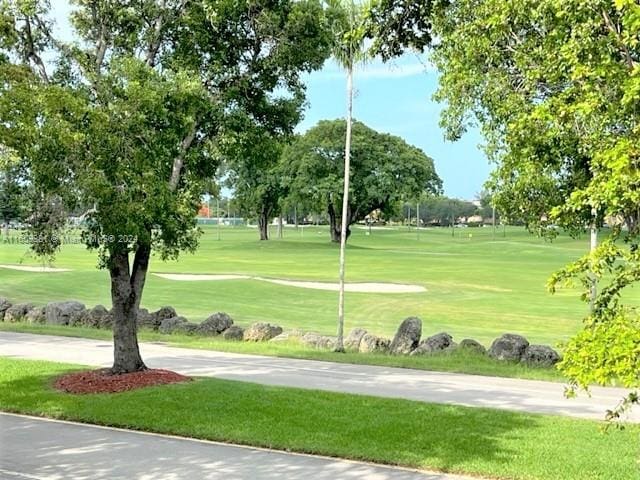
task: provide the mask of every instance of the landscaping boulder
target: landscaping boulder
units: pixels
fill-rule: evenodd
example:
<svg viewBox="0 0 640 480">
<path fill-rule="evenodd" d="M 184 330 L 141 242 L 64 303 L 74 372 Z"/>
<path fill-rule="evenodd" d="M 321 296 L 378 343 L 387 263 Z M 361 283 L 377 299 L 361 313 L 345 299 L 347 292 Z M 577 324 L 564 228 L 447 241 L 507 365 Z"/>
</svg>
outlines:
<svg viewBox="0 0 640 480">
<path fill-rule="evenodd" d="M 148 311 L 148 309 L 143 308 L 138 310 L 137 316 L 136 318 L 137 324 L 139 328 L 148 328 L 153 330 L 157 330 L 158 324 L 156 327 L 156 317 Z"/>
<path fill-rule="evenodd" d="M 447 353 L 452 353 L 456 351 L 459 347 L 459 345 L 457 342 L 453 341 L 452 341 L 449 346 L 445 348 L 444 352 Z"/>
<path fill-rule="evenodd" d="M 344 341 L 344 346 L 345 350 L 349 350 L 358 351 L 360 346 L 361 339 L 368 333 L 365 329 L 359 328 L 354 328 L 348 335 Z"/>
<path fill-rule="evenodd" d="M 233 320 L 229 315 L 223 312 L 218 312 L 213 314 L 200 324 L 198 330 L 198 334 L 205 336 L 214 336 L 218 335 L 233 325 Z"/>
<path fill-rule="evenodd" d="M 240 327 L 232 325 L 222 333 L 222 337 L 226 340 L 237 341 L 242 341 L 244 337 L 244 330 Z"/>
<path fill-rule="evenodd" d="M 420 342 L 417 348 L 411 352 L 411 355 L 426 355 L 445 351 L 454 344 L 452 336 L 445 332 L 444 332 L 431 336 Z"/>
<path fill-rule="evenodd" d="M 107 328 L 112 327 L 112 316 L 109 311 L 103 305 L 97 305 L 92 308 L 84 311 L 75 321 L 72 325 L 79 325 L 92 328 Z"/>
<path fill-rule="evenodd" d="M 418 347 L 422 331 L 422 323 L 420 319 L 416 317 L 409 317 L 402 322 L 397 331 L 390 345 L 390 353 L 395 354 L 408 354 Z"/>
<path fill-rule="evenodd" d="M 30 310 L 34 308 L 34 305 L 29 303 L 23 303 L 14 305 L 6 309 L 4 313 L 4 321 L 7 322 L 13 322 L 13 323 L 22 321 L 28 312 Z"/>
<path fill-rule="evenodd" d="M 195 323 L 190 322 L 186 322 L 177 324 L 173 332 L 174 333 L 179 333 L 189 335 L 194 335 L 199 334 L 199 329 L 200 325 Z"/>
<path fill-rule="evenodd" d="M 174 308 L 170 306 L 163 306 L 158 310 L 151 313 L 151 319 L 147 320 L 148 324 L 146 325 L 154 330 L 158 330 L 163 321 L 167 319 L 174 318 L 178 316 Z"/>
<path fill-rule="evenodd" d="M 531 366 L 550 367 L 559 362 L 561 358 L 559 354 L 551 347 L 543 345 L 529 345 L 525 350 L 521 358 L 521 362 Z"/>
<path fill-rule="evenodd" d="M 269 340 L 269 342 L 271 342 L 276 343 L 289 341 L 292 338 L 288 332 L 284 332 Z"/>
<path fill-rule="evenodd" d="M 45 307 L 35 307 L 30 310 L 26 313 L 24 320 L 32 324 L 41 324 L 45 323 L 46 319 L 45 314 Z"/>
<path fill-rule="evenodd" d="M 464 339 L 460 342 L 459 347 L 461 349 L 475 352 L 481 354 L 486 354 L 486 348 L 481 344 L 475 340 L 471 339 Z"/>
<path fill-rule="evenodd" d="M 498 360 L 516 361 L 520 361 L 526 349 L 529 345 L 527 339 L 522 336 L 514 334 L 505 334 L 493 341 L 489 351 L 489 356 Z"/>
<path fill-rule="evenodd" d="M 301 339 L 302 344 L 311 348 L 324 349 L 331 349 L 335 348 L 335 337 L 326 336 L 315 333 L 309 332 L 304 335 Z"/>
<path fill-rule="evenodd" d="M 282 333 L 283 329 L 279 326 L 266 323 L 261 322 L 251 325 L 244 333 L 244 340 L 256 342 L 261 341 L 267 341 Z"/>
<path fill-rule="evenodd" d="M 11 302 L 7 299 L 3 297 L 0 297 L 0 321 L 4 321 L 4 317 L 6 310 L 12 306 Z"/>
<path fill-rule="evenodd" d="M 45 308 L 45 316 L 47 324 L 58 325 L 71 325 L 75 324 L 86 309 L 82 303 L 75 301 L 65 301 L 63 302 L 50 302 Z"/>
<path fill-rule="evenodd" d="M 180 316 L 176 316 L 171 318 L 165 319 L 162 321 L 158 330 L 161 333 L 165 334 L 169 334 L 173 333 L 178 330 L 181 324 L 188 323 L 187 319 Z"/>
<path fill-rule="evenodd" d="M 390 340 L 383 338 L 367 333 L 363 336 L 359 345 L 359 352 L 364 353 L 384 353 L 388 352 L 390 344 Z"/>
</svg>

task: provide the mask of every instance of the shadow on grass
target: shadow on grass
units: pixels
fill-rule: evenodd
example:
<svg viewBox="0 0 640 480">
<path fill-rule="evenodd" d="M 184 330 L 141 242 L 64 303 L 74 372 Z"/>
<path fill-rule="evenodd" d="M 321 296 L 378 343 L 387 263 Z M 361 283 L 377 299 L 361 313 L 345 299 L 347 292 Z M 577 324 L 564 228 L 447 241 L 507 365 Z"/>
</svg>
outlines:
<svg viewBox="0 0 640 480">
<path fill-rule="evenodd" d="M 50 386 L 54 377 L 49 373 L 20 377 L 0 383 L 0 410 L 12 411 L 212 440 L 422 468 L 432 468 L 444 471 L 466 471 L 469 465 L 496 465 L 510 463 L 517 452 L 504 444 L 518 441 L 519 431 L 536 429 L 535 417 L 479 409 L 427 404 L 407 401 L 266 386 L 215 379 L 200 379 L 189 384 L 155 387 L 112 395 L 71 395 L 53 391 Z M 91 444 L 75 442 L 89 448 Z"/>
</svg>

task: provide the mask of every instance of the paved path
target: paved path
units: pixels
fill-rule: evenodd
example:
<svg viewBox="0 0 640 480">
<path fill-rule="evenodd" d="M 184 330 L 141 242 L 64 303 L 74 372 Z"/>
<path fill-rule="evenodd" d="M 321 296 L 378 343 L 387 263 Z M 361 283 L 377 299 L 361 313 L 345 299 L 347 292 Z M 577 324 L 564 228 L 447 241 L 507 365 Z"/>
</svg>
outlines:
<svg viewBox="0 0 640 480">
<path fill-rule="evenodd" d="M 398 368 L 356 365 L 228 353 L 170 347 L 146 342 L 140 346 L 146 365 L 153 368 L 165 368 L 189 375 L 207 376 L 272 385 L 277 385 L 442 403 L 598 419 L 602 419 L 606 410 L 615 407 L 625 393 L 623 389 L 605 388 L 593 388 L 591 397 L 582 394 L 576 399 L 566 399 L 563 394 L 564 386 L 560 383 L 434 372 Z M 75 363 L 96 366 L 110 366 L 112 362 L 112 343 L 104 341 L 53 336 L 0 332 L 0 355 Z M 640 423 L 640 412 L 637 408 L 627 419 Z"/>
<path fill-rule="evenodd" d="M 432 474 L 355 462 L 187 439 L 65 422 L 61 422 L 0 413 L 0 480 L 52 480 L 65 479 L 84 480 L 118 479 L 135 480 L 192 480 L 209 479 L 232 480 L 238 479 L 257 480 L 275 479 L 306 480 L 364 479 L 369 480 L 464 480 L 460 477 L 441 474 Z"/>
</svg>

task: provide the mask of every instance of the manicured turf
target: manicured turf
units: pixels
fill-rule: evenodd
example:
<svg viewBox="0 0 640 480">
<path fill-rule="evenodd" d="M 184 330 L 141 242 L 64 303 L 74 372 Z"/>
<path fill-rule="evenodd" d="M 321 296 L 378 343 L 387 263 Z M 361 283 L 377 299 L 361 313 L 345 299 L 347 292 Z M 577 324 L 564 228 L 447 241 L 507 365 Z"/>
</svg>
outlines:
<svg viewBox="0 0 640 480">
<path fill-rule="evenodd" d="M 492 360 L 487 356 L 459 350 L 449 353 L 427 356 L 396 356 L 381 354 L 338 353 L 310 348 L 303 345 L 296 341 L 282 342 L 235 342 L 213 337 L 201 338 L 182 335 L 166 335 L 144 330 L 138 333 L 141 340 L 151 342 L 164 342 L 170 345 L 182 347 L 271 356 L 319 360 L 335 362 L 396 367 L 503 377 L 553 381 L 567 381 L 556 368 L 539 368 L 529 367 L 523 364 Z M 62 326 L 42 325 L 34 325 L 22 323 L 0 323 L 0 331 L 6 331 L 91 338 L 105 340 L 112 340 L 112 333 L 107 330 Z"/>
<path fill-rule="evenodd" d="M 521 414 L 488 409 L 480 409 L 266 386 L 213 379 L 199 379 L 194 382 L 152 388 L 112 395 L 93 395 L 75 396 L 54 391 L 50 387 L 53 376 L 77 367 L 61 364 L 0 358 L 0 410 L 24 413 L 223 441 L 453 472 L 476 474 L 494 478 L 552 480 L 616 480 L 637 479 L 640 473 L 637 466 L 639 428 L 635 426 L 603 434 L 595 422 L 549 416 Z"/>
<path fill-rule="evenodd" d="M 491 228 L 456 229 L 453 239 L 449 229 L 429 229 L 422 231 L 418 242 L 415 230 L 399 229 L 374 230 L 370 236 L 364 229 L 355 229 L 348 248 L 347 281 L 389 282 L 419 284 L 426 287 L 428 292 L 413 294 L 382 294 L 346 293 L 346 328 L 363 327 L 375 333 L 390 337 L 404 317 L 416 315 L 423 319 L 425 336 L 447 330 L 458 341 L 466 337 L 476 338 L 487 345 L 496 337 L 505 332 L 522 333 L 535 343 L 555 344 L 575 334 L 587 307 L 580 302 L 576 291 L 564 291 L 553 297 L 545 292 L 545 282 L 553 271 L 583 254 L 588 245 L 587 239 L 578 240 L 562 237 L 551 243 L 532 237 L 521 228 L 509 228 L 503 238 L 500 229 L 494 239 Z M 286 328 L 301 328 L 328 334 L 335 334 L 337 296 L 335 292 L 304 289 L 250 280 L 191 282 L 172 281 L 149 275 L 142 306 L 152 309 L 169 304 L 192 321 L 200 321 L 215 311 L 226 311 L 242 326 L 257 321 L 274 322 Z M 309 280 L 337 281 L 338 248 L 329 242 L 326 229 L 313 227 L 297 230 L 287 228 L 284 239 L 258 242 L 256 229 L 225 227 L 222 232 L 222 240 L 217 242 L 215 228 L 207 229 L 196 254 L 181 256 L 180 261 L 163 263 L 157 258 L 151 261 L 151 272 L 210 273 L 236 273 L 269 277 Z M 0 269 L 0 295 L 16 301 L 29 301 L 42 304 L 52 300 L 77 299 L 89 305 L 110 303 L 108 274 L 96 269 L 97 257 L 80 245 L 68 244 L 59 255 L 54 266 L 74 269 L 67 273 L 33 273 Z M 0 243 L 0 264 L 13 264 L 23 259 L 27 265 L 36 263 L 33 258 L 24 257 L 27 245 Z"/>
</svg>

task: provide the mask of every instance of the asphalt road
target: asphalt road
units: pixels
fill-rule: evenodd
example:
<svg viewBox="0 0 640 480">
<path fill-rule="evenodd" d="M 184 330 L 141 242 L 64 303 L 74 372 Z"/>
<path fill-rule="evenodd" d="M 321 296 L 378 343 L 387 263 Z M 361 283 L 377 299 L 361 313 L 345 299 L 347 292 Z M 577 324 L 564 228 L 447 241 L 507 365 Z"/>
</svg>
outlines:
<svg viewBox="0 0 640 480">
<path fill-rule="evenodd" d="M 285 479 L 290 480 L 325 480 L 348 479 L 385 480 L 463 480 L 462 477 L 426 473 L 349 461 L 288 453 L 166 436 L 0 413 L 0 480 L 57 480 L 61 479 L 86 480 L 177 480 L 181 479 L 194 480 L 214 479 L 227 480 L 245 479 L 250 480 Z"/>
<path fill-rule="evenodd" d="M 164 345 L 146 343 L 141 345 L 142 356 L 150 368 L 164 368 L 188 375 L 206 376 L 271 385 L 276 385 L 441 403 L 597 419 L 602 419 L 607 409 L 614 408 L 626 392 L 616 388 L 593 388 L 590 396 L 582 394 L 576 399 L 564 398 L 564 385 L 560 383 L 434 372 L 397 368 L 344 364 L 307 360 L 290 359 L 169 347 Z M 0 356 L 48 360 L 98 366 L 110 366 L 112 362 L 112 346 L 110 342 L 76 338 L 0 332 Z M 640 410 L 636 409 L 627 416 L 628 421 L 640 422 Z"/>
</svg>

